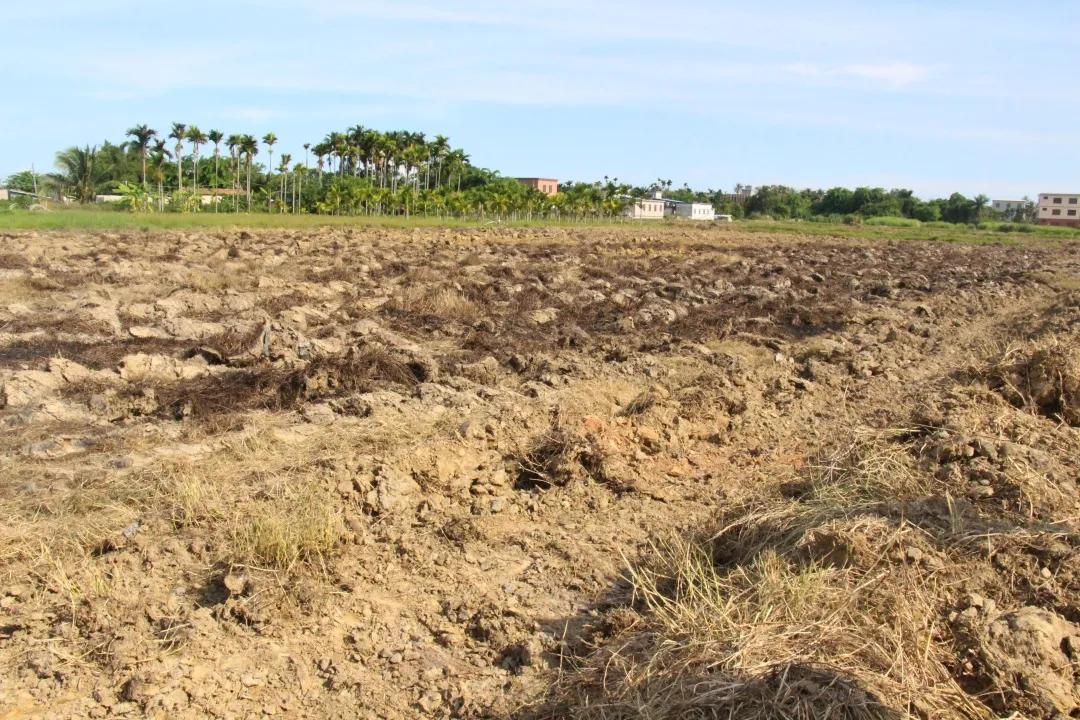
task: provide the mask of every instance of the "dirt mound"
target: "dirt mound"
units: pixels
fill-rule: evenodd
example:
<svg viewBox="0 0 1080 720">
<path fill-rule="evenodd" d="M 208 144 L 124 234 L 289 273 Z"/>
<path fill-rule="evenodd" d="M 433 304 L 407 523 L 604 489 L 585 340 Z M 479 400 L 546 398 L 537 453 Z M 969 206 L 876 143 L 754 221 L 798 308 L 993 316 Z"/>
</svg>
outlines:
<svg viewBox="0 0 1080 720">
<path fill-rule="evenodd" d="M 1031 707 L 1038 715 L 1075 717 L 1080 710 L 1080 627 L 1045 609 L 1028 606 L 998 616 L 975 630 L 977 648 L 973 654 L 977 659 L 978 671 L 1000 698 L 1003 707 L 1020 705 Z"/>
<path fill-rule="evenodd" d="M 1080 247 L 945 244 L 741 233 L 736 229 L 626 225 L 582 228 L 324 228 L 314 231 L 26 234 L 9 237 L 0 323 L 0 688 L 0 714 L 56 716 L 419 718 L 543 717 L 980 718 L 1072 712 L 1067 688 L 1080 616 L 1080 491 L 1076 483 L 1079 429 L 1054 419 L 1072 410 L 1064 352 L 1075 328 L 1075 299 L 1044 279 L 1080 268 Z M 993 390 L 986 384 L 987 348 L 1019 339 L 1023 350 L 1008 358 Z"/>
<path fill-rule="evenodd" d="M 1058 418 L 1074 426 L 1080 426 L 1080 336 L 1058 336 L 1026 348 L 1011 350 L 992 366 L 988 374 L 992 385 L 1014 404 L 1030 408 L 1048 417 Z"/>
<path fill-rule="evenodd" d="M 1030 508 L 955 499 L 922 461 L 923 455 L 947 459 L 974 456 L 963 442 L 926 449 L 918 432 L 865 433 L 855 444 L 811 463 L 797 481 L 775 483 L 745 504 L 726 508 L 714 523 L 718 530 L 695 541 L 677 540 L 653 547 L 645 564 L 631 569 L 633 620 L 599 630 L 595 648 L 585 653 L 544 711 L 600 718 L 636 716 L 845 717 L 953 716 L 975 718 L 1018 710 L 1039 717 L 1073 712 L 1077 702 L 1076 626 L 1057 613 L 1028 603 L 1046 602 L 1072 618 L 1080 614 L 1071 594 L 1080 588 L 1072 560 L 1080 547 L 1080 531 L 1065 522 L 1051 528 L 1026 516 Z M 1061 505 L 1044 510 L 1048 519 L 1061 517 Z M 998 575 L 1007 567 L 1012 580 L 1003 584 Z M 1051 600 L 1061 583 L 1060 603 Z"/>
</svg>

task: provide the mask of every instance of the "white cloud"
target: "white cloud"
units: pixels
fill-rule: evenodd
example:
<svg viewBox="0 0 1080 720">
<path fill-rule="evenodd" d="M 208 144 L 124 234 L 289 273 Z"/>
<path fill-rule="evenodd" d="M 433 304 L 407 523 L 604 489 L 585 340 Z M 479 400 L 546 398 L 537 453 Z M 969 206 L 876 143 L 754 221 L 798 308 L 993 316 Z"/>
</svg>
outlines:
<svg viewBox="0 0 1080 720">
<path fill-rule="evenodd" d="M 278 109 L 254 106 L 231 106 L 223 108 L 220 112 L 220 117 L 229 120 L 259 124 L 265 123 L 271 120 L 279 119 L 284 117 L 288 114 Z"/>
<path fill-rule="evenodd" d="M 839 66 L 829 66 L 805 62 L 800 62 L 786 65 L 782 68 L 789 73 L 800 77 L 821 79 L 838 78 L 851 78 L 863 80 L 871 80 L 895 87 L 904 87 L 919 83 L 931 77 L 934 71 L 933 67 L 903 62 L 872 64 L 851 64 Z"/>
<path fill-rule="evenodd" d="M 884 64 L 862 64 L 848 65 L 840 69 L 840 74 L 884 82 L 896 86 L 905 86 L 920 82 L 930 77 L 932 69 L 927 66 L 901 62 Z"/>
</svg>

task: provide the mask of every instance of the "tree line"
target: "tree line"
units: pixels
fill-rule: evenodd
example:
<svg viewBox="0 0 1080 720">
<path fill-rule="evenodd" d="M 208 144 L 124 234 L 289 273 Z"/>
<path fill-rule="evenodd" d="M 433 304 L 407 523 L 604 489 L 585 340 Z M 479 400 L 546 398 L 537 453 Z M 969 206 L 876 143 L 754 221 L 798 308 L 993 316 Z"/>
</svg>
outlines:
<svg viewBox="0 0 1080 720">
<path fill-rule="evenodd" d="M 1000 219 L 1021 222 L 1032 222 L 1035 218 L 1035 206 L 1031 202 L 1009 217 L 998 217 L 989 205 L 990 199 L 982 194 L 969 198 L 960 193 L 953 193 L 949 197 L 923 200 L 915 196 L 913 190 L 864 187 L 853 189 L 841 187 L 827 189 L 799 189 L 778 185 L 763 186 L 748 194 L 737 192 L 746 186 L 739 185 L 735 194 L 711 191 L 698 192 L 686 187 L 669 191 L 664 195 L 675 199 L 711 203 L 718 211 L 735 217 L 812 220 L 851 222 L 877 217 L 913 219 L 922 222 L 944 222 L 960 224 L 974 224 L 982 221 Z"/>
<path fill-rule="evenodd" d="M 454 148 L 443 134 L 430 139 L 420 132 L 376 130 L 359 125 L 328 133 L 320 142 L 304 143 L 302 159 L 285 152 L 275 154 L 278 138 L 272 131 L 260 137 L 244 133 L 227 134 L 215 128 L 205 132 L 196 125 L 173 123 L 165 132 L 140 124 L 127 129 L 123 142 L 67 148 L 56 154 L 56 171 L 39 177 L 24 171 L 8 178 L 7 187 L 90 203 L 101 195 L 120 195 L 125 207 L 138 212 L 187 211 L 299 213 L 342 215 L 434 215 L 445 217 L 525 219 L 617 217 L 635 199 L 660 191 L 669 199 L 710 203 L 716 211 L 737 217 L 847 221 L 872 217 L 897 217 L 929 222 L 975 223 L 991 216 L 984 195 L 969 199 L 957 193 L 947 198 L 921 201 L 911 190 L 872 188 L 814 190 L 772 185 L 752 189 L 740 184 L 732 192 L 672 187 L 672 182 L 661 178 L 648 185 L 635 185 L 607 177 L 595 182 L 566 182 L 553 198 L 492 170 L 474 166 L 463 149 Z"/>
</svg>

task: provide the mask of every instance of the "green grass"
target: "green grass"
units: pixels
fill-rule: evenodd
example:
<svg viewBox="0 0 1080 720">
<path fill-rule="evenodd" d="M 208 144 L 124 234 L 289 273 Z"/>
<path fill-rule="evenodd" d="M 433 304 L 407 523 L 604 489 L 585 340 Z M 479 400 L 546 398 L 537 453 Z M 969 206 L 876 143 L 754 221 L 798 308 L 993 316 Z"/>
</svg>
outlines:
<svg viewBox="0 0 1080 720">
<path fill-rule="evenodd" d="M 635 226 L 645 228 L 671 227 L 690 228 L 695 225 L 667 221 L 663 223 L 608 219 L 585 221 L 518 220 L 514 221 L 472 220 L 418 216 L 406 217 L 370 216 L 366 217 L 274 214 L 263 213 L 241 214 L 208 212 L 185 214 L 176 213 L 134 214 L 115 209 L 73 207 L 32 212 L 0 207 L 0 230 L 89 231 L 215 229 L 311 229 L 334 226 L 417 228 L 422 227 L 530 227 Z M 792 220 L 746 220 L 716 227 L 719 234 L 725 231 L 864 239 L 940 241 L 944 242 L 1016 244 L 1044 239 L 1080 239 L 1080 229 L 988 222 L 975 227 L 938 222 L 926 223 L 900 218 L 871 218 L 860 225 Z"/>
<path fill-rule="evenodd" d="M 489 226 L 532 227 L 556 226 L 560 227 L 609 226 L 631 222 L 624 219 L 574 220 L 512 220 L 443 218 L 432 216 L 345 216 L 215 212 L 134 214 L 117 208 L 83 207 L 67 207 L 34 212 L 18 209 L 5 209 L 0 204 L 0 230 L 87 230 L 91 231 L 177 229 L 308 229 L 339 226 L 418 228 L 423 227 L 485 227 Z"/>
<path fill-rule="evenodd" d="M 911 240 L 949 242 L 973 244 L 1001 244 L 1012 245 L 1050 240 L 1080 240 L 1080 229 L 1044 226 L 1001 223 L 984 223 L 977 227 L 940 222 L 910 224 L 901 218 L 902 223 L 880 222 L 851 225 L 793 220 L 777 221 L 766 221 L 760 220 L 735 222 L 731 227 L 745 232 L 779 234 L 818 235 L 841 238 L 889 240 Z"/>
<path fill-rule="evenodd" d="M 910 218 L 881 216 L 883 217 L 871 217 L 864 220 L 863 224 L 869 226 L 901 227 L 908 228 L 914 228 L 921 227 L 922 223 L 918 220 Z"/>
<path fill-rule="evenodd" d="M 406 227 L 479 225 L 483 223 L 428 217 L 347 217 L 258 213 L 169 213 L 137 214 L 114 210 L 105 210 L 94 208 L 66 208 L 53 210 L 31 212 L 20 210 L 0 211 L 0 230 L 130 230 L 222 228 L 271 228 L 300 229 L 352 225 Z"/>
</svg>

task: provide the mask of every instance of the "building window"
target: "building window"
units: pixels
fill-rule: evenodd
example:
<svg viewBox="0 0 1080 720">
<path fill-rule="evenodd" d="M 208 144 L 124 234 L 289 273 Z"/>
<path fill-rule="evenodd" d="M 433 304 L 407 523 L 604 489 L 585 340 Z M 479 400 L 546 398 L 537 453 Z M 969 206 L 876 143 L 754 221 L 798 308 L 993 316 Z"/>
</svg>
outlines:
<svg viewBox="0 0 1080 720">
<path fill-rule="evenodd" d="M 1074 197 L 1070 197 L 1072 198 L 1069 198 L 1069 204 L 1074 205 L 1078 204 L 1078 198 Z"/>
<path fill-rule="evenodd" d="M 1057 197 L 1053 199 L 1054 204 L 1062 204 L 1062 199 L 1061 197 Z"/>
<path fill-rule="evenodd" d="M 1052 211 L 1052 215 L 1056 216 L 1060 216 L 1061 214 L 1061 210 L 1057 209 L 1055 209 Z"/>
<path fill-rule="evenodd" d="M 1077 215 L 1077 211 L 1072 209 L 1071 209 L 1067 211 L 1068 216 L 1075 216 Z"/>
</svg>

